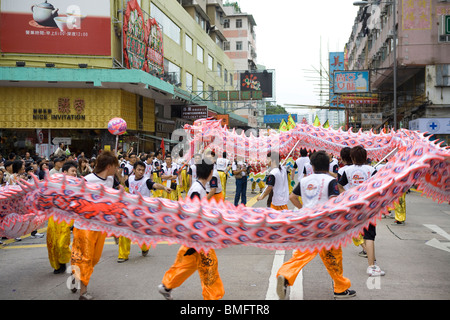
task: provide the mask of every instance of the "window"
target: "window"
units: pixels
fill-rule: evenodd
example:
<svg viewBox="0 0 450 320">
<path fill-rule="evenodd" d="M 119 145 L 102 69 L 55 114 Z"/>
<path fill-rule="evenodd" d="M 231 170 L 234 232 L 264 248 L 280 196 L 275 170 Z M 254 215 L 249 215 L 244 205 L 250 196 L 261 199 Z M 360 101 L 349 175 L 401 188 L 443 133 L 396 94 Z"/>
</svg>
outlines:
<svg viewBox="0 0 450 320">
<path fill-rule="evenodd" d="M 169 76 L 169 82 L 173 83 L 171 84 L 176 84 L 181 82 L 181 71 L 180 67 L 170 61 L 166 59 L 164 59 L 164 70 Z"/>
<path fill-rule="evenodd" d="M 236 51 L 241 51 L 243 50 L 242 45 L 242 41 L 237 41 L 236 44 Z"/>
<path fill-rule="evenodd" d="M 201 46 L 197 45 L 197 60 L 203 63 L 204 63 L 204 59 L 203 48 Z"/>
<path fill-rule="evenodd" d="M 230 49 L 230 43 L 229 41 L 225 41 L 224 43 L 223 41 L 223 50 L 225 51 L 229 51 Z"/>
<path fill-rule="evenodd" d="M 218 77 L 222 78 L 222 65 L 218 63 L 217 64 L 217 71 Z"/>
<path fill-rule="evenodd" d="M 189 37 L 186 33 L 185 38 L 185 49 L 188 53 L 192 55 L 193 53 L 193 41 L 191 37 Z"/>
<path fill-rule="evenodd" d="M 224 19 L 224 26 L 223 24 L 224 29 L 230 28 L 230 19 Z"/>
<path fill-rule="evenodd" d="M 193 75 L 188 72 L 186 72 L 186 90 L 192 92 L 193 90 Z"/>
<path fill-rule="evenodd" d="M 209 70 L 213 70 L 213 58 L 212 56 L 208 54 L 208 68 Z"/>
<path fill-rule="evenodd" d="M 224 80 L 226 84 L 228 81 L 228 72 L 226 68 L 224 71 Z"/>
<path fill-rule="evenodd" d="M 230 85 L 233 86 L 233 75 L 234 74 L 230 73 Z"/>
<path fill-rule="evenodd" d="M 167 16 L 157 7 L 152 3 L 151 4 L 151 15 L 156 19 L 158 23 L 162 25 L 162 29 L 164 33 L 165 34 L 174 41 L 178 44 L 180 44 L 181 29 Z"/>
<path fill-rule="evenodd" d="M 198 79 L 197 80 L 197 91 L 200 92 L 204 91 L 204 82 L 202 80 Z"/>
<path fill-rule="evenodd" d="M 242 19 L 236 19 L 236 28 L 242 28 Z"/>
</svg>

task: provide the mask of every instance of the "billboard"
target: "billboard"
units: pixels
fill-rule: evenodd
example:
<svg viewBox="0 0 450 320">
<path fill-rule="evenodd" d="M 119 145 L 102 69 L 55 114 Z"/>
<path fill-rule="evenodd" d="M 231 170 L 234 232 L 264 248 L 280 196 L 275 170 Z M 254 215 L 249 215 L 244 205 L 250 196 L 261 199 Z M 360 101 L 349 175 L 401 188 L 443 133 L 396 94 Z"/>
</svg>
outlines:
<svg viewBox="0 0 450 320">
<path fill-rule="evenodd" d="M 427 132 L 431 134 L 450 134 L 450 118 L 419 118 L 409 122 L 409 130 L 424 132 Z"/>
<path fill-rule="evenodd" d="M 274 115 L 265 115 L 264 118 L 264 123 L 281 123 L 283 119 L 287 122 L 288 120 L 289 114 L 276 114 Z M 295 122 L 297 122 L 297 114 L 291 114 L 292 117 Z"/>
<path fill-rule="evenodd" d="M 358 71 L 335 71 L 333 77 L 334 81 L 333 85 L 334 89 L 334 93 L 366 93 L 370 91 L 369 71 L 356 70 Z"/>
<path fill-rule="evenodd" d="M 331 107 L 344 107 L 343 103 L 338 105 L 334 101 L 338 101 L 337 96 L 335 93 L 334 88 L 334 75 L 335 71 L 344 70 L 345 64 L 344 52 L 329 52 L 329 70 L 330 80 L 329 87 L 330 85 L 329 94 L 329 99 L 330 103 L 329 103 Z"/>
<path fill-rule="evenodd" d="M 262 91 L 262 98 L 273 98 L 273 74 L 267 71 L 261 72 L 246 72 L 240 74 L 240 88 L 241 92 L 252 91 Z M 251 99 L 251 95 L 248 99 L 242 99 L 245 100 Z"/>
<path fill-rule="evenodd" d="M 110 0 L 92 0 L 51 0 L 43 2 L 42 0 L 2 0 L 0 16 L 0 52 L 24 53 L 63 54 L 98 55 L 111 56 L 111 31 Z"/>
</svg>

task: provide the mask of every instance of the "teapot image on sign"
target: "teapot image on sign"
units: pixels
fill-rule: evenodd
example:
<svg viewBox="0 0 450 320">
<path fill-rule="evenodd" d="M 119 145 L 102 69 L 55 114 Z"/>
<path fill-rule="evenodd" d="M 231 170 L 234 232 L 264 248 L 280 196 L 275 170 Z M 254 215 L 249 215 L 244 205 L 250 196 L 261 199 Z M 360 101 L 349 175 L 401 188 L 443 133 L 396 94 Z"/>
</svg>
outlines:
<svg viewBox="0 0 450 320">
<path fill-rule="evenodd" d="M 34 5 L 31 6 L 31 10 L 33 13 L 33 17 L 34 21 L 38 23 L 40 25 L 50 27 L 57 27 L 56 23 L 53 19 L 58 16 L 58 10 L 60 9 L 55 9 L 53 5 L 49 3 L 47 3 L 47 0 L 46 1 L 40 4 Z"/>
</svg>

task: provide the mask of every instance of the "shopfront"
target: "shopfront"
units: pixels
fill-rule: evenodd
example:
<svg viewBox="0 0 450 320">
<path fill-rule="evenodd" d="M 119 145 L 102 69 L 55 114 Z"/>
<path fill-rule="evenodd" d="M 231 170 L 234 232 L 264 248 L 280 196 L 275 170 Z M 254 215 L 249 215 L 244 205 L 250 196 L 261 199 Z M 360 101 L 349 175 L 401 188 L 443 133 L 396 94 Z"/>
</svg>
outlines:
<svg viewBox="0 0 450 320">
<path fill-rule="evenodd" d="M 115 137 L 107 131 L 107 125 L 109 120 L 115 117 L 122 117 L 127 123 L 127 132 L 119 138 L 124 147 L 132 146 L 137 140 L 136 136 L 141 133 L 151 134 L 155 133 L 155 100 L 119 89 L 44 88 L 24 87 L 0 87 L 0 136 L 1 142 L 0 151 L 3 155 L 12 152 L 23 154 L 28 151 L 40 153 L 44 156 L 48 156 L 57 145 L 59 141 L 70 141 L 69 147 L 72 152 L 78 153 L 82 151 L 88 156 L 96 155 L 100 149 L 115 149 Z"/>
</svg>

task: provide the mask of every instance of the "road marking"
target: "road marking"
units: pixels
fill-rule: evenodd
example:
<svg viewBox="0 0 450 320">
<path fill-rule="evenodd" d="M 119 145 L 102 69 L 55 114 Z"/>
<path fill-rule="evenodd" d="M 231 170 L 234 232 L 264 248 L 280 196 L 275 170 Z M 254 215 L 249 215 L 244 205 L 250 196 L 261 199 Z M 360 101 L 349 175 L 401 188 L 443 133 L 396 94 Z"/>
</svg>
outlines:
<svg viewBox="0 0 450 320">
<path fill-rule="evenodd" d="M 304 270 L 301 270 L 296 279 L 290 291 L 290 300 L 303 300 L 303 275 L 302 271 Z"/>
<path fill-rule="evenodd" d="M 442 242 L 435 238 L 434 238 L 425 243 L 425 244 L 438 249 L 445 251 L 450 252 L 450 242 Z M 432 225 L 424 224 L 424 226 L 430 229 L 434 232 L 440 235 L 448 240 L 450 240 L 450 235 L 443 230 L 439 227 L 435 225 Z"/>
<path fill-rule="evenodd" d="M 47 244 L 23 244 L 25 245 L 20 245 L 6 246 L 4 245 L 0 246 L 0 249 L 6 250 L 17 249 L 39 248 L 41 248 L 47 247 Z M 117 245 L 115 241 L 105 241 L 104 245 Z M 158 242 L 155 246 L 157 245 L 166 244 L 170 244 L 166 241 L 160 241 L 162 242 Z M 132 245 L 137 245 L 137 243 L 132 243 Z M 106 238 L 109 240 L 112 238 Z"/>
<path fill-rule="evenodd" d="M 278 250 L 275 252 L 271 274 L 269 280 L 269 284 L 265 300 L 279 300 L 279 298 L 276 292 L 277 282 L 276 276 L 279 269 L 282 265 L 284 263 L 285 251 L 286 250 Z"/>
<path fill-rule="evenodd" d="M 443 230 L 439 227 L 435 225 L 425 224 L 424 225 L 424 226 L 430 229 L 436 233 L 440 235 L 450 241 L 450 235 Z"/>
</svg>

